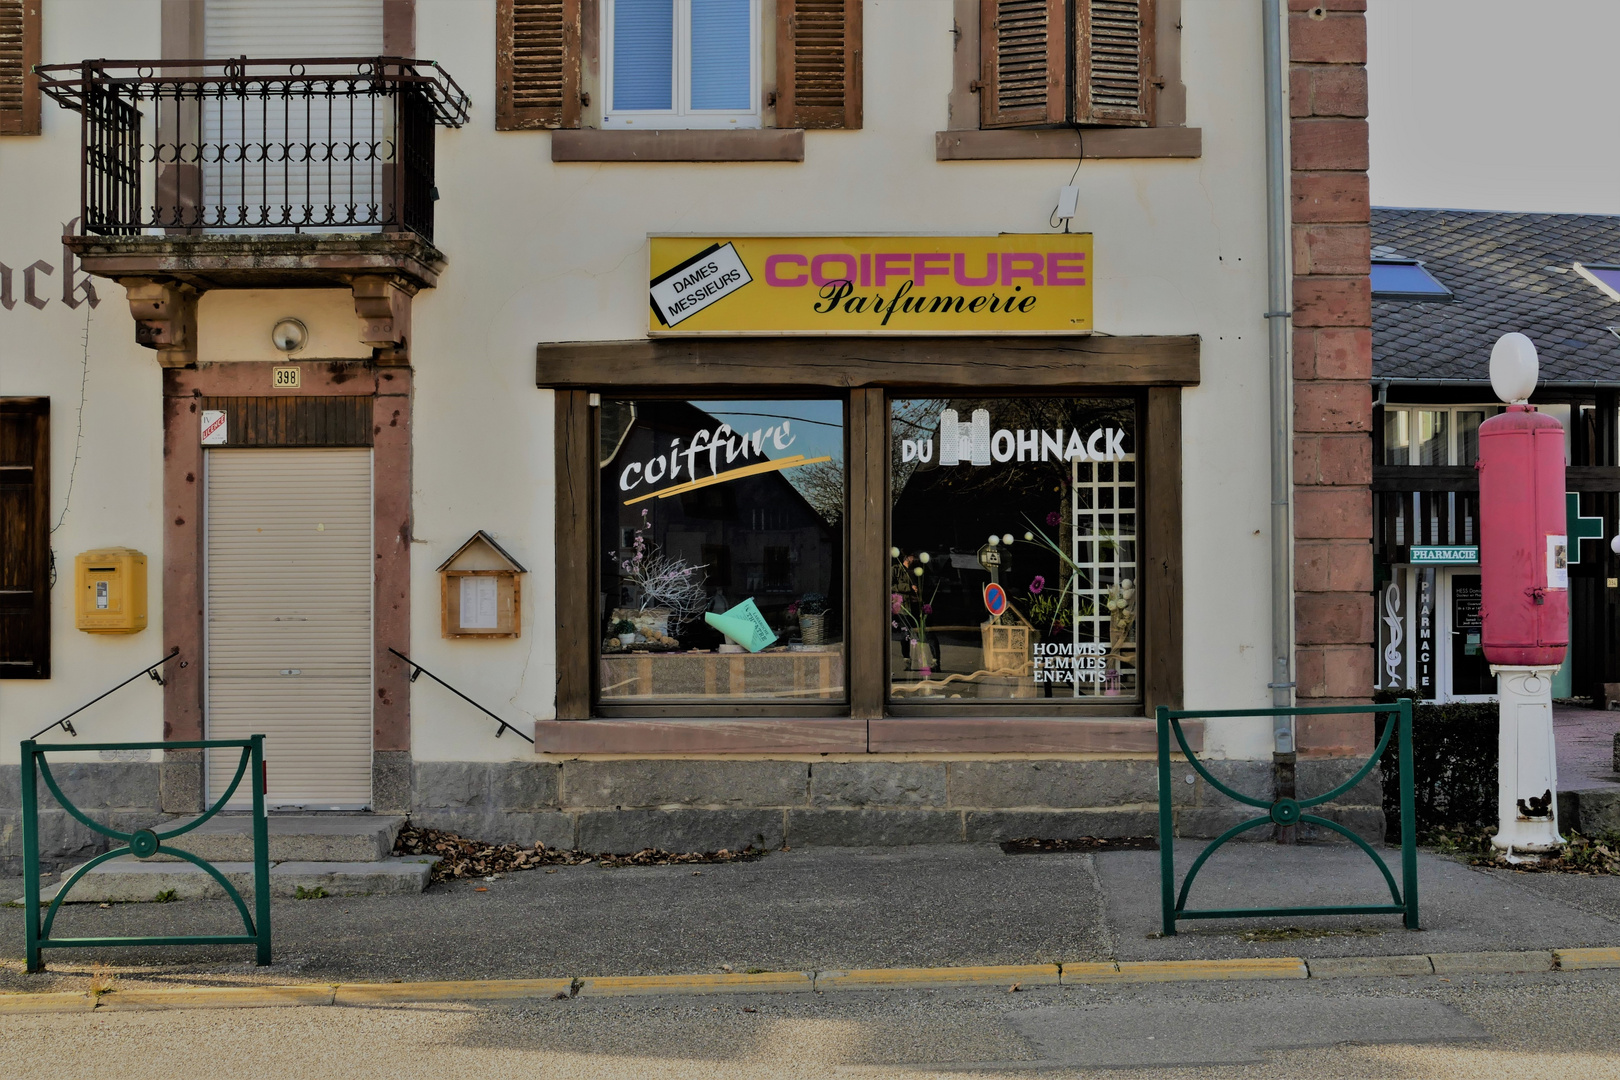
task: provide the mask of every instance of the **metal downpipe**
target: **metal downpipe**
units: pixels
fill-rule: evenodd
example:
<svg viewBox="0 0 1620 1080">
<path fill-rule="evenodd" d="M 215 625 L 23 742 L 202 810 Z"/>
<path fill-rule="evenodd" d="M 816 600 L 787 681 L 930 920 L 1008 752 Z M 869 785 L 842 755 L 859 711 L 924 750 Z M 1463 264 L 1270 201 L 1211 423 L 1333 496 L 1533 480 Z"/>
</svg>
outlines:
<svg viewBox="0 0 1620 1080">
<path fill-rule="evenodd" d="M 1262 0 L 1267 199 L 1268 281 L 1267 313 L 1270 380 L 1271 596 L 1271 707 L 1284 709 L 1293 705 L 1293 622 L 1291 492 L 1292 431 L 1291 424 L 1290 190 L 1284 88 L 1286 43 L 1280 0 Z M 1275 717 L 1274 722 L 1274 784 L 1276 797 L 1295 797 L 1295 749 L 1293 717 Z M 1279 826 L 1278 841 L 1293 843 L 1295 826 Z"/>
</svg>

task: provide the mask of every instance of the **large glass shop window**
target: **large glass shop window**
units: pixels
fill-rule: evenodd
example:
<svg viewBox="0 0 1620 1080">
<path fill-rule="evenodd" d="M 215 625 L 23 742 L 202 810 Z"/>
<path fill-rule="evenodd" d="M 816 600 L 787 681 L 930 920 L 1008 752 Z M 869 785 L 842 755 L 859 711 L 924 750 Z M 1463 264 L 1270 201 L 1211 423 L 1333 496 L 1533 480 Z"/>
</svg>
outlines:
<svg viewBox="0 0 1620 1080">
<path fill-rule="evenodd" d="M 1004 699 L 1139 700 L 1136 403 L 1129 399 L 1085 397 L 903 398 L 891 402 L 890 696 L 896 702 Z"/>
<path fill-rule="evenodd" d="M 602 400 L 600 431 L 601 580 L 599 700 L 608 704 L 768 701 L 813 704 L 844 700 L 844 531 L 845 525 L 844 404 L 837 400 Z"/>
</svg>

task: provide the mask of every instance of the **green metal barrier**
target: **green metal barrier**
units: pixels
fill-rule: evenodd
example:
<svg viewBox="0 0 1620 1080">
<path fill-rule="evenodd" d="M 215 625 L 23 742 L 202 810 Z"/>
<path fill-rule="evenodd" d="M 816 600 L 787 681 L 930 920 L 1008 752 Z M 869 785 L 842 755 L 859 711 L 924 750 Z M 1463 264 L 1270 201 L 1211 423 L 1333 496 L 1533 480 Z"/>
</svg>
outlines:
<svg viewBox="0 0 1620 1080">
<path fill-rule="evenodd" d="M 39 744 L 32 740 L 22 741 L 21 797 L 24 823 L 26 946 L 27 972 L 43 972 L 42 949 L 54 948 L 201 944 L 205 945 L 256 944 L 258 965 L 271 964 L 268 826 L 265 805 L 263 735 L 252 735 L 248 739 L 171 742 L 79 744 Z M 70 890 L 93 868 L 120 855 L 131 854 L 144 861 L 161 852 L 183 859 L 205 870 L 221 885 L 240 913 L 246 932 L 240 935 L 177 935 L 122 937 L 51 938 L 50 931 L 60 907 Z M 58 751 L 173 750 L 225 750 L 239 748 L 242 754 L 233 779 L 218 800 L 196 819 L 163 832 L 147 828 L 124 834 L 92 819 L 66 797 L 51 772 L 46 754 Z M 193 830 L 225 808 L 251 766 L 252 774 L 255 906 L 252 916 L 239 892 L 215 866 L 191 852 L 167 845 L 167 841 Z M 123 843 L 84 864 L 60 886 L 41 922 L 38 784 L 40 778 L 66 812 L 90 829 Z"/>
<path fill-rule="evenodd" d="M 1157 709 L 1161 884 L 1163 934 L 1175 935 L 1178 920 L 1279 916 L 1312 916 L 1350 914 L 1402 914 L 1407 929 L 1419 929 L 1419 920 L 1412 759 L 1412 708 L 1410 698 L 1397 703 L 1378 705 L 1203 711 L 1174 711 L 1162 706 Z M 1307 799 L 1281 798 L 1268 801 L 1237 792 L 1214 777 L 1191 750 L 1180 724 L 1184 718 L 1305 716 L 1366 713 L 1391 714 L 1395 722 L 1386 722 L 1373 754 L 1351 778 L 1328 792 Z M 1348 905 L 1278 908 L 1188 909 L 1186 905 L 1192 883 L 1211 854 L 1240 833 L 1269 824 L 1292 825 L 1303 821 L 1339 833 L 1356 844 L 1380 868 L 1393 900 L 1389 905 Z M 1359 784 L 1377 764 L 1397 731 L 1400 780 L 1402 879 L 1399 888 L 1387 864 L 1365 840 L 1332 820 L 1304 812 L 1309 808 L 1328 802 Z M 1231 799 L 1266 812 L 1233 826 L 1208 845 L 1191 866 L 1177 894 L 1174 852 L 1170 743 L 1172 733 L 1188 763 L 1214 788 Z"/>
</svg>

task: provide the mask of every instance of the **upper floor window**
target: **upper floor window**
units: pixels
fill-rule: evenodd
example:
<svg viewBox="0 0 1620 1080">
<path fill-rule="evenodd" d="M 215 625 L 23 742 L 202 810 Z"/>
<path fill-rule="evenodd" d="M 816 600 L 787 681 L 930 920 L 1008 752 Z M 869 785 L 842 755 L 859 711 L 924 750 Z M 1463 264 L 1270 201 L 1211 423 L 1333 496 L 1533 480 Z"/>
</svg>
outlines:
<svg viewBox="0 0 1620 1080">
<path fill-rule="evenodd" d="M 760 0 L 606 0 L 603 6 L 603 78 L 606 91 L 603 125 L 612 128 L 752 128 L 761 126 L 759 65 L 760 43 Z"/>
<path fill-rule="evenodd" d="M 1479 428 L 1485 419 L 1499 411 L 1497 406 L 1472 405 L 1455 407 L 1414 407 L 1386 406 L 1383 412 L 1383 445 L 1382 464 L 1402 466 L 1472 466 L 1477 463 L 1479 450 Z"/>
</svg>

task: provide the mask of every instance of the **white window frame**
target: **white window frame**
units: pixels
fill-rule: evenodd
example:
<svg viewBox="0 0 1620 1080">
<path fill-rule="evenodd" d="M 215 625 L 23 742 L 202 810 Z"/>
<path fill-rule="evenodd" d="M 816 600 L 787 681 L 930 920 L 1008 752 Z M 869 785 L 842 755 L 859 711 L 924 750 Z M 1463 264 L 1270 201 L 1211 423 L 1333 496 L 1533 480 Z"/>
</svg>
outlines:
<svg viewBox="0 0 1620 1080">
<path fill-rule="evenodd" d="M 1447 414 L 1447 448 L 1445 465 L 1454 466 L 1458 463 L 1461 449 L 1461 435 L 1458 414 L 1466 412 L 1484 412 L 1486 420 L 1497 414 L 1501 408 L 1500 403 L 1461 404 L 1404 404 L 1388 403 L 1383 408 L 1383 418 L 1385 425 L 1390 424 L 1393 413 L 1442 412 Z M 1419 445 L 1415 415 L 1409 425 L 1408 461 L 1401 463 L 1383 462 L 1384 446 L 1380 445 L 1376 450 L 1381 464 L 1402 467 L 1421 467 L 1412 459 L 1418 453 Z M 1566 457 L 1568 438 L 1566 425 Z"/>
<path fill-rule="evenodd" d="M 671 99 L 675 107 L 668 110 L 615 110 L 613 106 L 614 58 L 613 21 L 616 0 L 603 0 L 601 7 L 601 64 L 604 107 L 602 125 L 606 129 L 756 129 L 763 126 L 761 60 L 762 0 L 749 0 L 750 28 L 750 109 L 745 111 L 727 110 L 695 110 L 690 105 L 691 81 L 691 0 L 674 0 L 674 28 L 675 58 Z"/>
</svg>

